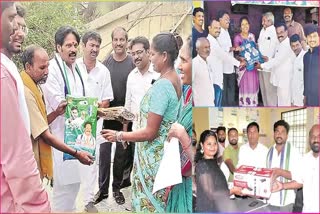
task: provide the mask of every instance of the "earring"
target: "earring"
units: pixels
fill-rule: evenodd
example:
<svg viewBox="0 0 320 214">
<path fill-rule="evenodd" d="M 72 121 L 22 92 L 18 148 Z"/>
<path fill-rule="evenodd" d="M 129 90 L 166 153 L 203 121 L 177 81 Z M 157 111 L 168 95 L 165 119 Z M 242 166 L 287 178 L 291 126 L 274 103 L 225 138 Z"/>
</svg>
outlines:
<svg viewBox="0 0 320 214">
<path fill-rule="evenodd" d="M 200 153 L 203 154 L 204 152 L 202 148 L 201 147 Z"/>
</svg>

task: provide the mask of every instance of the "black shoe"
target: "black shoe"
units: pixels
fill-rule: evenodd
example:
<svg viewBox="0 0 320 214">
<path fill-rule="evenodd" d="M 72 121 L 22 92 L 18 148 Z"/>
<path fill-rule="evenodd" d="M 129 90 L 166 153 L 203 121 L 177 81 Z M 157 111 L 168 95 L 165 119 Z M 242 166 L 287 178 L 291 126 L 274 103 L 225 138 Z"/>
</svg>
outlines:
<svg viewBox="0 0 320 214">
<path fill-rule="evenodd" d="M 104 194 L 99 191 L 98 191 L 95 196 L 93 200 L 94 204 L 98 204 L 98 203 L 107 198 L 108 198 L 108 194 Z"/>
<path fill-rule="evenodd" d="M 115 192 L 113 192 L 113 197 L 114 197 L 117 204 L 121 205 L 125 203 L 125 199 L 123 193 L 119 191 Z"/>
</svg>

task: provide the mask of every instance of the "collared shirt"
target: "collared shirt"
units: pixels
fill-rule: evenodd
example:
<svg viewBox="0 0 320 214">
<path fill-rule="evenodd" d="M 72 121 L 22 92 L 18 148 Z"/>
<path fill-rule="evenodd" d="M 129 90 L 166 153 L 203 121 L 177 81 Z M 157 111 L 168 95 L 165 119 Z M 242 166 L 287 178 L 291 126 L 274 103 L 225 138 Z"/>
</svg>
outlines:
<svg viewBox="0 0 320 214">
<path fill-rule="evenodd" d="M 281 192 L 282 191 L 272 193 L 268 201 L 271 205 L 276 206 L 285 206 L 294 203 L 296 194 L 295 194 L 294 190 L 286 190 L 287 192 L 286 196 L 285 196 L 285 192 L 284 190 Z M 289 162 L 288 171 L 292 172 L 293 175 L 294 171 L 294 170 L 300 166 L 299 162 L 301 161 L 301 156 L 299 153 L 291 143 L 290 150 Z M 281 168 L 281 153 L 278 154 L 278 152 L 275 147 L 277 146 L 273 144 L 271 167 L 269 168 Z M 286 155 L 286 151 L 284 155 L 283 165 L 283 169 L 285 169 L 286 160 L 285 162 Z M 281 198 L 281 194 L 282 194 L 282 200 L 284 200 L 284 204 L 280 203 Z M 281 181 L 281 177 L 278 177 L 277 180 Z M 284 177 L 283 179 L 283 183 L 285 181 Z M 270 153 L 269 156 L 271 155 Z"/>
<path fill-rule="evenodd" d="M 253 166 L 259 168 L 265 168 L 266 166 L 266 159 L 268 151 L 267 147 L 260 143 L 259 142 L 254 150 L 250 147 L 249 143 L 245 143 L 247 144 L 242 145 L 239 150 L 239 157 L 237 167 L 239 167 L 242 165 Z"/>
<path fill-rule="evenodd" d="M 214 105 L 214 91 L 213 84 L 211 80 L 209 75 L 207 62 L 202 58 L 198 55 L 192 60 L 193 73 L 192 71 L 193 77 L 193 83 L 192 87 L 193 91 L 193 96 L 194 106 L 209 106 L 213 107 Z"/>
<path fill-rule="evenodd" d="M 65 99 L 65 84 L 60 70 L 55 59 L 50 60 L 48 77 L 46 83 L 42 85 L 43 92 L 46 102 L 47 115 L 53 111 L 56 110 L 61 101 Z M 79 166 L 79 162 L 77 160 L 73 160 L 63 161 L 63 152 L 53 148 L 54 166 L 54 180 L 57 185 L 66 185 L 80 182 Z M 64 63 L 58 53 L 56 56 L 63 73 L 65 67 L 66 74 L 66 78 L 68 78 L 70 89 L 70 94 L 74 96 L 83 97 L 83 86 L 79 75 L 75 70 L 76 62 L 72 66 L 73 71 L 67 66 L 62 63 Z M 60 115 L 49 126 L 53 135 L 60 139 L 64 142 L 65 119 L 65 115 Z M 84 88 L 86 83 L 84 80 Z"/>
<path fill-rule="evenodd" d="M 292 179 L 301 184 L 303 184 L 303 212 L 310 213 L 318 213 L 320 212 L 319 207 L 319 156 L 314 158 L 312 150 L 303 156 L 302 160 L 302 167 L 298 168 L 298 169 L 297 173 L 292 175 Z"/>
<path fill-rule="evenodd" d="M 1 62 L 3 66 L 7 68 L 10 73 L 15 80 L 17 85 L 18 96 L 19 104 L 19 109 L 24 123 L 29 135 L 31 134 L 30 127 L 30 119 L 28 111 L 28 109 L 25 98 L 24 87 L 21 77 L 16 66 L 13 61 L 8 58 L 5 54 L 1 53 Z"/>
<path fill-rule="evenodd" d="M 235 149 L 232 145 L 228 145 L 225 149 L 223 153 L 223 160 L 225 161 L 229 159 L 233 161 L 232 162 L 234 166 L 235 167 L 236 167 L 238 163 L 238 158 L 241 144 L 240 146 L 238 143 L 238 147 Z M 229 182 L 233 181 L 233 175 L 231 172 L 228 179 Z"/>
<path fill-rule="evenodd" d="M 292 78 L 291 85 L 291 93 L 292 101 L 293 105 L 298 106 L 303 106 L 303 91 L 304 87 L 303 72 L 304 71 L 303 66 L 304 68 L 303 60 L 304 54 L 307 52 L 302 49 L 298 56 L 296 57 L 294 61 Z"/>
<path fill-rule="evenodd" d="M 22 120 L 19 107 L 18 92 L 15 78 L 9 73 L 8 68 L 3 65 L 3 61 L 1 61 L 1 144 L 1 162 L 0 166 L 1 176 L 0 183 L 1 181 L 1 213 L 16 213 L 20 212 L 31 213 L 45 213 L 50 212 L 50 205 L 47 194 L 42 184 L 37 166 L 32 149 L 32 146 L 29 135 Z"/>
<path fill-rule="evenodd" d="M 137 67 L 132 70 L 128 76 L 127 83 L 127 89 L 126 93 L 125 106 L 128 110 L 134 114 L 135 114 L 135 119 L 133 122 L 133 130 L 137 130 L 137 121 L 139 121 L 140 105 L 142 99 L 146 93 L 152 85 L 152 80 L 155 80 L 159 78 L 160 74 L 154 71 L 153 69 L 153 65 L 150 63 L 148 70 L 143 74 L 139 71 Z"/>
<path fill-rule="evenodd" d="M 301 24 L 292 20 L 292 21 L 289 26 L 288 29 L 288 37 L 290 38 L 292 35 L 297 34 L 299 35 L 300 39 L 300 41 L 305 41 L 306 39 L 304 32 L 304 30 Z"/>
<path fill-rule="evenodd" d="M 211 48 L 210 54 L 207 59 L 209 70 L 210 76 L 213 81 L 213 83 L 219 85 L 222 90 L 223 88 L 223 73 L 224 63 L 230 64 L 238 67 L 240 66 L 240 62 L 234 58 L 234 57 L 223 50 L 218 41 L 218 40 L 211 35 L 209 34 L 207 38 L 209 40 L 210 46 L 210 50 Z"/>
<path fill-rule="evenodd" d="M 262 55 L 267 57 L 270 58 L 274 57 L 276 50 L 277 45 L 278 47 L 279 42 L 274 25 L 272 25 L 266 28 L 267 29 L 262 28 L 259 35 L 258 42 L 259 49 Z"/>
<path fill-rule="evenodd" d="M 195 46 L 197 39 L 203 37 L 207 37 L 208 33 L 206 30 L 203 30 L 202 34 L 201 32 L 199 32 L 193 25 L 192 30 L 192 43 L 193 47 L 192 52 L 192 58 L 196 57 L 197 55 L 196 46 Z"/>
<path fill-rule="evenodd" d="M 292 78 L 293 64 L 294 58 L 295 60 L 295 55 L 291 48 L 289 39 L 288 37 L 280 43 L 279 44 L 276 48 L 276 52 L 274 57 L 273 58 L 269 58 L 269 61 L 261 64 L 263 71 L 267 71 L 267 72 L 271 70 L 271 74 L 270 81 L 272 85 L 282 88 L 289 89 L 290 87 L 290 82 Z"/>
<path fill-rule="evenodd" d="M 221 28 L 221 31 L 219 36 L 217 39 L 222 49 L 231 57 L 233 57 L 233 51 L 230 52 L 230 49 L 232 46 L 231 38 L 229 32 L 223 28 Z M 234 73 L 234 65 L 229 62 L 224 62 L 223 65 L 223 73 L 226 74 L 230 74 Z"/>
</svg>

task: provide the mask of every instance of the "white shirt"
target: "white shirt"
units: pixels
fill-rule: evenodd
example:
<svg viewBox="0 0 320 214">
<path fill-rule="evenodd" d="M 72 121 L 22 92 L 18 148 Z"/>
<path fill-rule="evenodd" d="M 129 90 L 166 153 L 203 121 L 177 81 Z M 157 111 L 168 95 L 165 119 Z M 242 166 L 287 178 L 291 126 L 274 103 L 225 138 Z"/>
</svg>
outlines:
<svg viewBox="0 0 320 214">
<path fill-rule="evenodd" d="M 42 85 L 43 93 L 46 100 L 46 106 L 48 115 L 53 111 L 56 110 L 61 101 L 65 99 L 64 82 L 63 77 L 57 64 L 54 58 L 49 62 L 49 74 L 46 83 Z M 55 184 L 60 185 L 66 185 L 80 182 L 79 164 L 80 164 L 78 160 L 73 160 L 63 161 L 63 152 L 53 148 L 54 170 L 54 178 Z M 58 60 L 62 70 L 64 73 L 64 67 L 66 68 L 67 77 L 69 81 L 71 95 L 76 96 L 83 97 L 83 87 L 80 78 L 78 74 L 75 70 L 75 62 L 72 66 L 74 72 L 72 72 L 68 66 L 64 66 L 61 57 L 57 53 L 56 56 Z M 54 135 L 60 140 L 64 141 L 65 118 L 64 114 L 56 118 L 49 126 L 53 135 Z"/>
<path fill-rule="evenodd" d="M 274 57 L 276 50 L 277 45 L 278 47 L 279 42 L 274 25 L 272 25 L 266 28 L 267 29 L 262 28 L 259 35 L 258 42 L 259 49 L 261 53 L 263 56 L 267 56 L 269 59 Z"/>
<path fill-rule="evenodd" d="M 295 57 L 294 53 L 291 48 L 289 39 L 288 37 L 284 40 L 277 46 L 275 55 L 273 58 L 269 58 L 269 61 L 261 64 L 263 71 L 267 71 L 268 73 L 271 69 L 271 75 L 270 80 L 271 84 L 272 84 L 277 87 L 286 89 L 290 89 L 290 82 L 292 78 L 293 64 Z"/>
<path fill-rule="evenodd" d="M 210 46 L 210 50 L 211 48 L 210 54 L 207 59 L 208 64 L 209 68 L 209 72 L 210 76 L 213 81 L 214 84 L 219 85 L 220 88 L 223 89 L 223 73 L 224 63 L 230 64 L 238 67 L 240 66 L 240 62 L 234 58 L 234 57 L 223 50 L 218 41 L 218 40 L 211 35 L 209 34 L 207 38 L 209 40 Z"/>
<path fill-rule="evenodd" d="M 272 192 L 270 198 L 268 201 L 271 205 L 276 206 L 285 206 L 294 203 L 296 194 L 295 194 L 294 190 L 286 190 L 287 192 L 286 198 L 284 201 L 285 190 L 282 191 L 282 195 L 284 202 L 284 204 L 280 204 L 280 197 L 281 191 L 273 193 Z M 290 150 L 289 163 L 288 171 L 293 172 L 294 169 L 300 166 L 299 163 L 301 161 L 301 157 L 300 153 L 296 150 L 294 146 L 291 144 Z M 273 149 L 272 160 L 270 169 L 271 168 L 281 168 L 280 166 L 281 156 L 281 152 L 279 155 L 274 144 Z M 282 167 L 285 167 L 285 157 L 287 156 L 284 156 L 284 163 L 283 161 L 284 166 Z M 280 177 L 278 177 L 277 180 L 281 181 Z M 284 177 L 282 182 L 286 181 L 285 180 Z"/>
<path fill-rule="evenodd" d="M 107 100 L 112 101 L 114 97 L 113 96 L 113 92 L 111 82 L 110 73 L 106 66 L 105 66 L 100 62 L 96 59 L 96 64 L 94 68 L 88 73 L 86 66 L 83 61 L 83 57 L 76 59 L 76 63 L 78 64 L 83 80 L 86 81 L 86 96 L 89 97 L 93 97 L 98 98 L 98 102 L 104 101 Z M 102 129 L 103 124 L 103 120 L 101 117 L 97 122 L 96 131 L 97 143 L 101 143 L 106 141 L 102 138 L 101 136 L 100 138 L 100 132 Z"/>
<path fill-rule="evenodd" d="M 19 109 L 24 123 L 27 130 L 28 135 L 31 135 L 30 118 L 28 108 L 26 102 L 24 90 L 24 85 L 19 72 L 16 66 L 13 61 L 8 58 L 5 54 L 1 53 L 1 62 L 8 70 L 15 80 L 16 82 L 18 95 Z"/>
<path fill-rule="evenodd" d="M 231 38 L 229 32 L 223 28 L 221 28 L 221 31 L 219 36 L 217 39 L 222 49 L 231 57 L 233 57 L 233 51 L 230 52 L 230 49 L 232 46 Z M 223 65 L 223 73 L 228 74 L 230 74 L 234 73 L 234 66 L 228 62 L 224 62 Z"/>
<path fill-rule="evenodd" d="M 249 146 L 249 143 L 247 143 L 240 146 L 239 153 L 239 158 L 237 167 L 239 167 L 242 165 L 253 166 L 259 168 L 266 168 L 266 159 L 268 151 L 267 147 L 260 143 L 259 142 L 254 150 Z"/>
<path fill-rule="evenodd" d="M 311 151 L 304 155 L 302 159 L 302 167 L 298 168 L 297 173 L 292 175 L 293 179 L 297 182 L 301 184 L 303 184 L 303 212 L 312 213 L 318 213 L 320 212 L 319 207 L 319 156 L 315 158 L 312 151 Z"/>
<path fill-rule="evenodd" d="M 192 71 L 193 77 L 193 86 L 192 84 L 193 96 L 194 106 L 208 106 L 213 107 L 214 105 L 214 92 L 213 83 L 210 78 L 208 70 L 208 66 L 206 61 L 198 55 L 192 60 L 193 73 Z"/>
<path fill-rule="evenodd" d="M 303 59 L 306 52 L 302 49 L 298 56 L 295 58 L 293 66 L 293 71 L 291 85 L 291 92 L 292 92 L 291 96 L 293 105 L 298 106 L 304 106 L 303 101 L 304 95 L 303 97 L 304 87 L 304 77 L 303 79 L 304 72 L 303 74 L 304 68 Z"/>
<path fill-rule="evenodd" d="M 133 130 L 137 130 L 137 121 L 139 121 L 140 109 L 140 105 L 141 101 L 146 93 L 152 85 L 151 83 L 153 79 L 154 80 L 158 79 L 160 75 L 160 73 L 155 72 L 151 63 L 150 64 L 148 70 L 142 75 L 140 71 L 139 71 L 137 67 L 132 70 L 128 76 L 127 83 L 126 97 L 125 102 L 125 106 L 128 110 L 134 114 L 135 114 L 135 118 L 133 122 Z"/>
</svg>

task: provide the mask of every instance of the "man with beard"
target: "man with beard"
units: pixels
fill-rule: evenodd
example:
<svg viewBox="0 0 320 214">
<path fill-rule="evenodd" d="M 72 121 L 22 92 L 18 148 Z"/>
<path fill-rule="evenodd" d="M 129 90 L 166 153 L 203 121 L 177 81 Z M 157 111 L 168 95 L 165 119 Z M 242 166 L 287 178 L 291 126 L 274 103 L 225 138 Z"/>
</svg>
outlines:
<svg viewBox="0 0 320 214">
<path fill-rule="evenodd" d="M 197 53 L 196 48 L 196 43 L 197 39 L 203 37 L 207 37 L 208 33 L 206 30 L 203 30 L 204 18 L 204 12 L 203 8 L 199 7 L 193 9 L 193 18 L 192 37 L 192 58 L 196 57 Z"/>
<path fill-rule="evenodd" d="M 129 74 L 135 67 L 132 57 L 127 54 L 126 50 L 128 38 L 128 35 L 125 29 L 121 27 L 116 27 L 111 34 L 113 54 L 109 55 L 103 63 L 108 69 L 110 72 L 113 95 L 114 99 L 110 103 L 110 107 L 124 106 L 125 102 L 127 79 Z M 131 185 L 130 178 L 130 174 L 133 163 L 129 157 L 132 157 L 132 152 L 130 144 L 125 148 L 121 142 L 116 142 L 116 149 L 113 162 L 113 181 L 112 186 L 113 196 L 118 205 L 125 204 L 125 198 L 120 190 Z M 95 197 L 94 203 L 96 204 L 108 197 L 110 176 L 111 156 L 111 148 L 112 144 L 109 142 L 105 142 L 100 145 L 99 175 L 99 190 Z M 104 121 L 103 129 L 109 129 L 123 131 L 125 126 L 118 121 L 112 120 Z"/>
<path fill-rule="evenodd" d="M 302 212 L 311 213 L 319 213 L 319 152 L 320 128 L 320 124 L 316 124 L 312 126 L 312 127 L 309 133 L 309 145 L 312 150 L 303 156 L 302 162 L 300 166 L 294 166 L 297 172 L 292 175 L 292 182 L 282 182 L 276 181 L 273 186 L 272 192 L 281 191 L 291 189 L 298 189 L 303 187 L 303 208 Z"/>
<path fill-rule="evenodd" d="M 82 39 L 83 57 L 77 59 L 77 63 L 81 71 L 83 78 L 86 83 L 87 87 L 87 96 L 92 97 L 98 98 L 98 108 L 105 108 L 109 107 L 110 103 L 113 99 L 113 92 L 111 84 L 110 72 L 102 63 L 97 60 L 100 51 L 100 47 L 102 40 L 100 35 L 96 32 L 92 31 L 88 31 L 83 35 Z M 100 157 L 96 156 L 95 164 L 88 166 L 80 166 L 81 174 L 81 181 L 83 192 L 84 199 L 85 211 L 92 213 L 94 212 L 98 212 L 97 208 L 94 205 L 94 188 L 93 188 L 96 184 L 98 169 L 99 158 Z M 105 142 L 100 133 L 102 129 L 103 119 L 99 118 L 97 121 L 96 132 L 96 154 L 100 154 L 99 153 L 100 144 Z"/>
<path fill-rule="evenodd" d="M 236 169 L 236 167 L 238 163 L 238 157 L 240 145 L 238 145 L 238 130 L 235 128 L 231 128 L 228 130 L 228 134 L 229 144 L 225 149 L 223 153 L 223 159 L 229 170 L 230 174 L 228 180 L 228 182 L 232 182 L 233 180 L 233 175 Z"/>
<path fill-rule="evenodd" d="M 67 94 L 79 97 L 86 97 L 85 83 L 76 62 L 77 50 L 80 40 L 80 36 L 74 28 L 69 26 L 62 26 L 57 31 L 55 35 L 55 43 L 56 53 L 53 59 L 49 63 L 49 73 L 46 83 L 42 85 L 43 92 L 46 102 L 47 113 L 52 113 L 58 108 L 61 102 L 65 102 Z M 53 175 L 54 180 L 52 201 L 53 207 L 53 211 L 58 212 L 72 212 L 76 210 L 75 202 L 80 186 L 80 178 L 79 163 L 74 160 L 63 161 L 63 152 L 53 148 L 54 169 L 53 167 L 54 174 Z M 64 114 L 59 115 L 51 122 L 50 127 L 52 134 L 63 141 L 64 141 L 65 120 Z M 77 154 L 77 150 L 73 155 L 73 156 Z"/>
<path fill-rule="evenodd" d="M 269 150 L 267 157 L 267 167 L 273 169 L 272 181 L 278 180 L 282 182 L 289 180 L 292 180 L 292 172 L 299 164 L 301 157 L 297 150 L 288 142 L 287 142 L 289 130 L 289 124 L 283 120 L 278 120 L 274 125 L 274 138 L 275 144 Z M 285 212 L 291 212 L 294 205 L 296 193 L 292 190 L 284 190 L 276 193 L 272 193 L 269 199 L 269 204 L 268 208 L 270 211 Z"/>
</svg>

